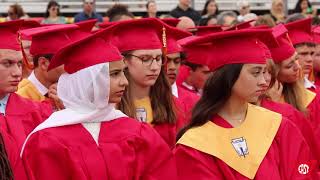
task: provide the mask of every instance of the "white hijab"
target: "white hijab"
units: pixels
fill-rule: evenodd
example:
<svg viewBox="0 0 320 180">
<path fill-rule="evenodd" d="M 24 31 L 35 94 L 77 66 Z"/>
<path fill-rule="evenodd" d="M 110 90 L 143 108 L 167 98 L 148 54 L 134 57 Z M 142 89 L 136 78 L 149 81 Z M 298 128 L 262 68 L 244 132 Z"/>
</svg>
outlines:
<svg viewBox="0 0 320 180">
<path fill-rule="evenodd" d="M 125 117 L 127 116 L 120 111 L 115 109 L 115 104 L 108 104 L 110 88 L 109 63 L 101 63 L 78 71 L 72 74 L 64 73 L 59 79 L 57 87 L 57 91 L 58 95 L 65 107 L 65 109 L 54 113 L 46 120 L 35 128 L 28 136 L 25 141 L 20 154 L 22 156 L 25 146 L 30 136 L 36 132 L 47 128 L 56 127 L 75 124 L 93 122 L 99 122 L 110 121 L 121 117 Z"/>
</svg>

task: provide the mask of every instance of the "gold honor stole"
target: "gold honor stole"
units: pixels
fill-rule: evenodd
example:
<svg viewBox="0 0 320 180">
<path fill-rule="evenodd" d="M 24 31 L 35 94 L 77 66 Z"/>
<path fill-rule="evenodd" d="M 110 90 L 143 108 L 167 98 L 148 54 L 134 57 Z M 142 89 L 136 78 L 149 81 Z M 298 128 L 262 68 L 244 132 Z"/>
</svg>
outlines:
<svg viewBox="0 0 320 180">
<path fill-rule="evenodd" d="M 254 105 L 250 104 L 248 106 L 247 115 L 244 122 L 239 127 L 233 128 L 223 128 L 210 121 L 203 125 L 202 126 L 190 129 L 185 133 L 177 143 L 187 146 L 219 158 L 229 166 L 241 174 L 251 179 L 255 177 L 257 171 L 261 163 L 268 151 L 280 126 L 282 118 L 282 115 Z"/>
<path fill-rule="evenodd" d="M 136 108 L 136 117 L 139 121 L 143 122 L 147 122 L 147 123 L 151 124 L 153 120 L 153 112 L 151 104 L 151 101 L 149 97 L 141 99 L 137 100 L 134 100 L 134 104 Z"/>
<path fill-rule="evenodd" d="M 18 87 L 18 91 L 16 93 L 25 98 L 31 99 L 37 101 L 42 101 L 46 99 L 46 97 L 41 94 L 38 90 L 32 83 L 32 82 L 27 79 L 23 79 L 19 84 Z"/>
<path fill-rule="evenodd" d="M 317 95 L 313 92 L 307 89 L 305 89 L 304 94 L 303 103 L 303 107 L 307 108 L 308 106 L 313 100 L 316 96 Z"/>
</svg>

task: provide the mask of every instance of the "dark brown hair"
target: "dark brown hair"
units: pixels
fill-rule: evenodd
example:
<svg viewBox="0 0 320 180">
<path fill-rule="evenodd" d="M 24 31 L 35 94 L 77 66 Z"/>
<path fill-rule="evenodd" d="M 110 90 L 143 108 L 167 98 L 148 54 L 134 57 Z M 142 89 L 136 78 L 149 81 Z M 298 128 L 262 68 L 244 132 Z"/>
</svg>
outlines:
<svg viewBox="0 0 320 180">
<path fill-rule="evenodd" d="M 4 143 L 1 133 L 0 136 L 0 180 L 13 180 L 14 178 L 12 170 L 10 165 Z"/>
<path fill-rule="evenodd" d="M 20 5 L 16 3 L 17 4 L 10 5 L 10 8 L 12 8 L 14 12 L 17 16 L 18 20 L 19 19 L 23 16 L 25 15 L 25 13 L 22 7 L 20 6 L 22 5 Z"/>
<path fill-rule="evenodd" d="M 215 71 L 210 75 L 204 86 L 203 93 L 199 101 L 197 102 L 192 111 L 192 115 L 190 123 L 179 132 L 177 136 L 177 140 L 189 129 L 200 126 L 211 120 L 218 112 L 223 106 L 230 97 L 231 96 L 232 88 L 237 80 L 240 74 L 243 64 L 230 64 L 226 65 Z"/>
<path fill-rule="evenodd" d="M 153 117 L 152 124 L 157 124 L 168 123 L 172 124 L 176 123 L 177 119 L 177 108 L 174 102 L 174 98 L 171 92 L 171 87 L 169 82 L 167 79 L 166 74 L 164 68 L 161 68 L 160 74 L 155 83 L 151 88 L 149 95 L 151 103 L 151 107 L 153 111 Z M 130 117 L 136 118 L 136 108 L 132 100 L 132 96 L 130 93 L 130 84 L 131 78 L 128 69 L 124 72 L 129 82 L 129 84 L 126 89 L 123 97 L 118 107 L 123 112 Z M 126 60 L 131 60 L 129 55 L 132 52 L 126 52 L 122 53 Z"/>
<path fill-rule="evenodd" d="M 209 4 L 209 3 L 214 2 L 216 6 L 216 11 L 214 15 L 220 14 L 219 13 L 218 6 L 216 1 L 214 0 L 207 0 L 205 3 L 204 7 L 201 13 L 202 16 L 207 14 L 208 13 L 207 8 Z"/>
<path fill-rule="evenodd" d="M 50 8 L 54 6 L 56 6 L 58 8 L 57 11 L 57 16 L 61 15 L 60 14 L 60 5 L 58 4 L 59 3 L 53 0 L 52 0 L 48 3 L 45 15 L 45 18 L 48 18 L 50 14 L 49 11 Z"/>
<path fill-rule="evenodd" d="M 51 59 L 53 56 L 53 54 L 46 54 L 42 55 L 35 55 L 33 58 L 33 64 L 35 68 L 39 66 L 39 58 L 42 57 L 47 58 L 45 59 L 51 60 Z"/>
<path fill-rule="evenodd" d="M 119 21 L 119 18 L 120 20 L 122 16 L 127 16 L 133 18 L 134 18 L 134 15 L 128 10 L 128 6 L 121 4 L 116 4 L 110 8 L 106 13 L 106 16 L 109 17 L 109 21 L 112 22 Z"/>
</svg>

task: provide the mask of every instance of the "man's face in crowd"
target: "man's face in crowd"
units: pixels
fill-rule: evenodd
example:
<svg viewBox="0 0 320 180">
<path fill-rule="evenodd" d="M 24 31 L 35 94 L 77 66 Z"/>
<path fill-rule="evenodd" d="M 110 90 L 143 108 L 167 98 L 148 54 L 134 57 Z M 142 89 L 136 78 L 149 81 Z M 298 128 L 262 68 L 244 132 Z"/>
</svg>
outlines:
<svg viewBox="0 0 320 180">
<path fill-rule="evenodd" d="M 22 55 L 20 51 L 11 50 L 7 49 L 0 49 L 0 96 L 2 96 L 8 93 L 11 93 L 16 91 L 22 75 Z"/>
</svg>

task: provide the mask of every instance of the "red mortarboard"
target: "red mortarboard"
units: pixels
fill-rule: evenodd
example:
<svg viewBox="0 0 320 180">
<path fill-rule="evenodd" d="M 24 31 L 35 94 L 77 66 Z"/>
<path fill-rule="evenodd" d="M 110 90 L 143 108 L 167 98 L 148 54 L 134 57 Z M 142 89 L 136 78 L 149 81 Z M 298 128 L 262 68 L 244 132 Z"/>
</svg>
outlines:
<svg viewBox="0 0 320 180">
<path fill-rule="evenodd" d="M 47 26 L 36 28 L 28 29 L 21 31 L 21 34 L 25 36 L 32 37 L 32 41 L 30 49 L 30 53 L 33 55 L 53 54 L 59 50 L 62 47 L 69 43 L 74 39 L 76 39 L 76 37 L 73 33 L 80 28 L 77 25 L 73 24 L 69 24 L 67 25 L 57 25 Z"/>
<path fill-rule="evenodd" d="M 97 19 L 92 19 L 84 21 L 83 21 L 76 23 L 75 24 L 79 26 L 81 30 L 87 32 L 91 33 L 91 32 L 93 28 L 97 22 Z"/>
<path fill-rule="evenodd" d="M 261 64 L 265 63 L 267 58 L 268 58 L 266 53 L 267 48 L 266 44 L 270 47 L 277 46 L 277 43 L 272 34 L 272 30 L 256 29 L 242 29 L 244 30 L 230 31 L 222 32 L 196 38 L 186 42 L 182 45 L 187 55 L 187 61 L 190 57 L 193 59 L 201 59 L 201 64 L 207 64 L 211 70 L 214 70 L 223 66 L 223 65 L 230 64 L 244 63 Z"/>
<path fill-rule="evenodd" d="M 312 37 L 311 34 L 311 24 L 312 20 L 311 18 L 307 18 L 307 19 L 298 20 L 284 25 L 287 28 L 289 36 L 294 46 L 295 45 L 301 43 L 313 43 Z"/>
<path fill-rule="evenodd" d="M 166 18 L 162 19 L 159 19 L 168 25 L 174 27 L 178 26 L 177 25 L 180 21 L 180 19 L 176 18 Z"/>
<path fill-rule="evenodd" d="M 198 26 L 194 28 L 189 29 L 191 30 L 189 31 L 194 32 L 195 35 L 198 36 L 202 36 L 207 35 L 209 34 L 223 31 L 222 26 L 218 25 L 212 25 L 210 26 Z"/>
<path fill-rule="evenodd" d="M 9 49 L 13 50 L 20 51 L 20 45 L 18 39 L 18 31 L 23 21 L 24 20 L 18 20 L 14 21 L 11 21 L 0 23 L 0 49 Z"/>
<path fill-rule="evenodd" d="M 184 31 L 180 29 L 173 27 L 168 26 L 166 27 L 166 31 L 167 49 L 167 54 L 169 54 L 178 53 L 183 51 L 182 48 L 178 42 L 178 40 L 191 36 L 192 36 L 192 34 L 186 31 Z"/>
<path fill-rule="evenodd" d="M 120 22 L 118 21 L 114 21 L 116 22 L 104 22 L 97 25 L 101 28 L 106 28 L 118 23 Z"/>
<path fill-rule="evenodd" d="M 32 20 L 24 20 L 20 28 L 20 32 L 22 30 L 34 28 L 42 26 L 41 25 L 38 21 Z M 26 37 L 28 36 L 21 35 L 21 39 L 26 40 L 30 40 L 31 42 L 31 37 Z"/>
<path fill-rule="evenodd" d="M 320 26 L 316 26 L 312 28 L 312 34 L 314 43 L 320 44 Z"/>
<path fill-rule="evenodd" d="M 40 27 L 41 25 L 38 21 L 32 20 L 24 20 L 20 28 L 20 30 L 28 29 L 33 28 Z"/>
<path fill-rule="evenodd" d="M 283 24 L 279 24 L 271 29 L 273 29 L 273 35 L 276 39 L 278 43 L 279 46 L 277 47 L 269 47 L 273 61 L 276 63 L 280 63 L 280 62 L 289 58 L 295 53 L 295 49 L 288 35 L 288 32 L 286 28 Z"/>
<path fill-rule="evenodd" d="M 225 31 L 238 30 L 250 28 L 252 27 L 251 23 L 256 20 L 251 20 L 249 21 L 243 22 L 235 25 L 229 28 L 225 29 Z"/>
<path fill-rule="evenodd" d="M 71 74 L 80 70 L 97 64 L 115 61 L 123 59 L 118 49 L 109 43 L 106 39 L 101 37 L 101 33 L 98 32 L 87 37 L 73 42 L 62 48 L 54 55 L 50 62 L 48 70 L 55 68 L 61 65 L 64 65 L 64 68 L 67 73 Z"/>
<path fill-rule="evenodd" d="M 138 19 L 123 21 L 118 22 L 111 26 L 107 28 L 102 30 L 106 39 L 110 39 L 115 46 L 119 48 L 120 52 L 131 51 L 129 50 L 150 49 L 160 49 L 163 47 L 162 40 L 163 27 L 169 27 L 165 24 L 159 20 L 155 18 L 145 18 L 143 19 Z"/>
</svg>

